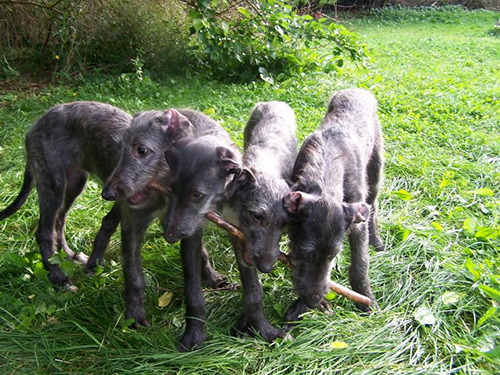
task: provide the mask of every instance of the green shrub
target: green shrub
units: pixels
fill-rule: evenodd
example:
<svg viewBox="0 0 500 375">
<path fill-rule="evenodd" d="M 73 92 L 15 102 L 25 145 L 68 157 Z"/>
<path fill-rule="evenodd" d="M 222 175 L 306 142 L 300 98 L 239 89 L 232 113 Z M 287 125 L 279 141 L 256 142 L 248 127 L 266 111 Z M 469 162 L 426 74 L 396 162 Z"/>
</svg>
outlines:
<svg viewBox="0 0 500 375">
<path fill-rule="evenodd" d="M 209 68 L 216 78 L 222 79 L 250 81 L 258 77 L 268 81 L 279 80 L 289 76 L 308 71 L 320 70 L 331 71 L 342 67 L 345 61 L 363 62 L 366 55 L 366 47 L 362 44 L 345 28 L 323 18 L 316 20 L 309 15 L 300 16 L 288 5 L 281 1 L 269 0 L 245 0 L 241 1 L 219 0 L 193 0 L 188 3 L 192 8 L 189 14 L 192 20 L 192 33 L 196 35 L 200 44 L 197 53 L 201 63 Z"/>
</svg>

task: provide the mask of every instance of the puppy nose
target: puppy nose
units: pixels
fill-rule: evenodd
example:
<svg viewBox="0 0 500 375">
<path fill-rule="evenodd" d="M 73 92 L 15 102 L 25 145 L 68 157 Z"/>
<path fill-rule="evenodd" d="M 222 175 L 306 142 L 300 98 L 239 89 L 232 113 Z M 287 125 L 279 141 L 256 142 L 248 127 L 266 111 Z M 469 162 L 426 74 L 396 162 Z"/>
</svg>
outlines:
<svg viewBox="0 0 500 375">
<path fill-rule="evenodd" d="M 273 263 L 271 262 L 269 262 L 263 259 L 259 259 L 257 262 L 257 268 L 258 268 L 260 272 L 267 273 L 271 272 L 273 269 Z"/>
<path fill-rule="evenodd" d="M 172 244 L 180 240 L 182 237 L 181 235 L 177 234 L 173 231 L 172 231 L 165 233 L 165 237 L 166 241 Z"/>
<path fill-rule="evenodd" d="M 103 190 L 101 196 L 102 194 L 102 198 L 109 201 L 113 201 L 116 200 L 117 192 L 117 190 L 109 186 L 106 186 Z"/>
</svg>

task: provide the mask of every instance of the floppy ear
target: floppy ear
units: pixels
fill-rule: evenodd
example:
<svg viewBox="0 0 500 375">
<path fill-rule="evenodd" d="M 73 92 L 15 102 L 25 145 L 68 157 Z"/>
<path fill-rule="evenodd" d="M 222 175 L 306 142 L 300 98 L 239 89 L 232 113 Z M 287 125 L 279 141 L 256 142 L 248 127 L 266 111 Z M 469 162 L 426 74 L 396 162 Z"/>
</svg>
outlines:
<svg viewBox="0 0 500 375">
<path fill-rule="evenodd" d="M 193 126 L 189 120 L 183 115 L 175 109 L 170 109 L 163 112 L 161 116 L 157 117 L 157 120 L 160 126 L 163 131 L 171 140 L 173 142 L 179 141 L 179 140 L 193 135 Z"/>
<path fill-rule="evenodd" d="M 321 196 L 314 195 L 299 191 L 292 191 L 285 195 L 282 201 L 283 207 L 287 212 L 293 215 L 302 215 L 306 216 L 310 214 L 312 208 L 319 200 Z"/>
<path fill-rule="evenodd" d="M 237 155 L 231 150 L 227 148 L 221 146 L 216 148 L 217 161 L 219 165 L 221 174 L 226 177 L 230 174 L 234 174 L 241 170 L 241 166 L 237 159 Z"/>
<path fill-rule="evenodd" d="M 256 180 L 255 176 L 252 170 L 247 168 L 243 168 L 237 176 L 235 176 L 235 179 L 237 186 L 241 187 L 245 186 L 249 184 L 254 184 Z"/>
<path fill-rule="evenodd" d="M 165 158 L 172 171 L 176 171 L 178 169 L 179 159 L 179 153 L 174 147 L 170 147 L 165 151 L 164 156 Z"/>
<path fill-rule="evenodd" d="M 349 224 L 353 223 L 357 223 L 364 222 L 368 220 L 370 214 L 371 206 L 365 203 L 358 202 L 360 203 L 354 203 L 350 204 L 346 203 L 343 203 L 343 208 L 346 220 Z"/>
<path fill-rule="evenodd" d="M 138 117 L 144 113 L 145 113 L 145 111 L 141 111 L 139 112 L 138 112 L 133 115 L 133 119 L 134 119 Z"/>
</svg>

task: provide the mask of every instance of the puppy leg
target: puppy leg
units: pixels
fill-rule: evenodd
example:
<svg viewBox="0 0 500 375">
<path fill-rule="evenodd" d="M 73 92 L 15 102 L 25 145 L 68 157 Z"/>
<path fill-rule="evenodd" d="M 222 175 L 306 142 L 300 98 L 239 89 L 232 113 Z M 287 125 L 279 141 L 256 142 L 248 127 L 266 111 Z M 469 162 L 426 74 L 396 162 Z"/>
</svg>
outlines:
<svg viewBox="0 0 500 375">
<path fill-rule="evenodd" d="M 203 229 L 199 229 L 193 236 L 181 240 L 181 253 L 183 270 L 184 274 L 186 307 L 186 328 L 181 342 L 177 347 L 179 351 L 184 351 L 192 349 L 195 345 L 205 340 L 206 336 L 204 331 L 206 315 L 206 311 L 205 298 L 202 292 L 201 285 L 202 250 L 203 248 L 202 241 Z"/>
<path fill-rule="evenodd" d="M 240 276 L 242 282 L 243 294 L 243 314 L 236 326 L 233 333 L 252 333 L 254 331 L 262 336 L 266 341 L 270 342 L 274 341 L 277 337 L 284 337 L 284 332 L 278 330 L 269 323 L 264 313 L 262 304 L 263 298 L 263 292 L 261 283 L 260 283 L 257 271 L 255 267 L 247 267 L 242 258 L 242 243 L 238 240 L 233 240 L 233 247 L 236 254 Z"/>
<path fill-rule="evenodd" d="M 94 270 L 98 264 L 103 267 L 104 263 L 104 253 L 109 243 L 111 236 L 115 233 L 118 226 L 121 220 L 121 213 L 119 205 L 115 204 L 112 208 L 110 212 L 102 219 L 102 223 L 98 233 L 94 241 L 93 245 L 93 249 L 91 254 L 85 267 L 89 270 Z"/>
</svg>

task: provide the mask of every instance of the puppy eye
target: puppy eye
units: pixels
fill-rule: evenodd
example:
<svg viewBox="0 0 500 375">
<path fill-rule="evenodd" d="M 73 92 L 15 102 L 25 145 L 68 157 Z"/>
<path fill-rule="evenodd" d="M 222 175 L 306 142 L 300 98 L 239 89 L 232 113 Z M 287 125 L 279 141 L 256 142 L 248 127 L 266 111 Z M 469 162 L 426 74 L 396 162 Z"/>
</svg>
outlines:
<svg viewBox="0 0 500 375">
<path fill-rule="evenodd" d="M 140 146 L 137 149 L 137 153 L 140 155 L 146 155 L 148 153 L 148 149 L 144 147 Z"/>
<path fill-rule="evenodd" d="M 262 221 L 264 217 L 264 215 L 260 213 L 252 211 L 251 210 L 250 214 L 252 218 L 253 219 L 257 221 Z"/>
<path fill-rule="evenodd" d="M 191 193 L 191 200 L 194 202 L 198 202 L 202 200 L 206 195 L 206 194 L 196 191 L 195 191 Z"/>
</svg>

